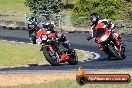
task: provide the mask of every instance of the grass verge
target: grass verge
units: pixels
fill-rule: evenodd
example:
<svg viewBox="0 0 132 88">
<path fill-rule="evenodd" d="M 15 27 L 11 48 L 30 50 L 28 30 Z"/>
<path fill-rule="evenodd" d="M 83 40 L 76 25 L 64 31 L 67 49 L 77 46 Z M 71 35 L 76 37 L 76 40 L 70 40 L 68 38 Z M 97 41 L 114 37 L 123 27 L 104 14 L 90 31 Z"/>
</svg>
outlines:
<svg viewBox="0 0 132 88">
<path fill-rule="evenodd" d="M 51 72 L 22 72 L 18 73 L 18 72 L 16 73 L 12 72 L 4 73 L 0 73 L 0 88 L 81 88 L 79 87 L 84 88 L 131 88 L 132 84 L 132 82 L 128 84 L 119 83 L 117 84 L 86 84 L 82 86 L 81 87 L 78 83 L 77 85 L 76 78 L 76 74 L 78 74 L 78 72 L 76 71 L 62 71 L 60 72 L 53 72 L 55 73 Z M 132 77 L 132 73 L 131 69 L 123 69 L 117 70 L 119 69 L 111 70 L 107 70 L 101 69 L 103 70 L 88 70 L 87 73 L 90 74 L 130 74 Z"/>
<path fill-rule="evenodd" d="M 25 85 L 18 86 L 8 87 L 2 87 L 5 88 L 131 88 L 132 87 L 132 83 L 128 84 L 86 84 L 82 86 L 78 85 L 75 80 L 56 80 L 56 81 L 48 83 L 40 84 Z"/>
<path fill-rule="evenodd" d="M 23 13 L 25 13 L 30 12 L 29 8 L 25 6 L 24 2 L 27 0 L 0 0 L 0 11 L 14 12 Z"/>
<path fill-rule="evenodd" d="M 48 63 L 45 59 L 42 52 L 40 51 L 40 47 L 42 47 L 37 45 L 23 44 L 13 42 L 5 41 L 0 41 L 0 66 L 12 66 L 21 65 L 32 64 L 36 64 L 40 63 L 38 64 Z M 84 55 L 85 54 L 80 51 L 77 51 L 77 54 L 79 58 L 82 58 Z"/>
</svg>

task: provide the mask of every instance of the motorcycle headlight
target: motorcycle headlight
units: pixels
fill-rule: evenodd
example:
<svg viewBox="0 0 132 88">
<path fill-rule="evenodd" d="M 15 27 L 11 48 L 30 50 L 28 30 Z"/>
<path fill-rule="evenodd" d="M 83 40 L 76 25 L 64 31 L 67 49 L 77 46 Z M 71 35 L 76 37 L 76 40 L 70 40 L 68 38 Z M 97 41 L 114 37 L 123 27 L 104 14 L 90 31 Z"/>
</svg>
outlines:
<svg viewBox="0 0 132 88">
<path fill-rule="evenodd" d="M 58 35 L 58 36 L 60 39 L 62 35 L 63 34 L 59 32 Z"/>
<path fill-rule="evenodd" d="M 50 34 L 51 32 L 52 31 L 47 31 L 46 34 Z"/>
<path fill-rule="evenodd" d="M 36 38 L 36 43 L 39 44 L 43 41 L 39 38 L 37 40 Z"/>
<path fill-rule="evenodd" d="M 106 35 L 105 35 L 101 37 L 101 40 L 104 41 L 109 37 Z"/>
<path fill-rule="evenodd" d="M 47 36 L 46 35 L 42 35 L 42 38 L 41 39 L 45 41 L 46 39 L 47 41 Z"/>
</svg>

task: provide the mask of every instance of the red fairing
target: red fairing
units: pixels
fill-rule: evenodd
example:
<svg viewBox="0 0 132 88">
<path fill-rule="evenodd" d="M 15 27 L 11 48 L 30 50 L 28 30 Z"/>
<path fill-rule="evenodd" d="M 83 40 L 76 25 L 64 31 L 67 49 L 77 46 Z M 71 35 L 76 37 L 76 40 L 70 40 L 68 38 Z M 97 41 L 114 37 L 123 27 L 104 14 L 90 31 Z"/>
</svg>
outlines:
<svg viewBox="0 0 132 88">
<path fill-rule="evenodd" d="M 97 43 L 101 43 L 102 42 L 101 38 L 97 37 L 96 39 L 95 37 L 95 42 Z M 110 36 L 110 31 L 109 33 L 108 28 L 104 29 L 106 30 L 105 33 L 105 35 Z"/>
<path fill-rule="evenodd" d="M 99 22 L 95 28 L 95 30 L 100 29 L 98 28 L 102 28 L 106 25 L 105 24 L 101 22 L 100 24 Z"/>
<path fill-rule="evenodd" d="M 46 31 L 42 29 L 40 29 L 37 33 L 36 38 L 40 38 L 42 36 L 40 35 L 45 35 L 46 33 Z"/>
<path fill-rule="evenodd" d="M 106 30 L 105 34 L 108 36 L 110 36 L 110 33 L 108 28 L 106 28 Z"/>
<path fill-rule="evenodd" d="M 95 38 L 95 42 L 97 43 L 101 43 L 103 41 L 99 38 Z"/>
<path fill-rule="evenodd" d="M 48 38 L 57 38 L 57 37 L 55 33 L 50 33 L 52 34 L 48 34 Z"/>
<path fill-rule="evenodd" d="M 69 56 L 67 54 L 63 54 L 62 56 L 61 54 L 61 61 L 65 61 L 69 59 Z"/>
</svg>

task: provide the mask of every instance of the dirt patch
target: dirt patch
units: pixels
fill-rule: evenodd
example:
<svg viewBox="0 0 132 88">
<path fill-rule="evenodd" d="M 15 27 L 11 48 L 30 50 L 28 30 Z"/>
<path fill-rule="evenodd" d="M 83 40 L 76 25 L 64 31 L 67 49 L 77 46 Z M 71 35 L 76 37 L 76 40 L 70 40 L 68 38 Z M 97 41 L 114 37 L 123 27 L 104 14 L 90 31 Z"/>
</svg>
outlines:
<svg viewBox="0 0 132 88">
<path fill-rule="evenodd" d="M 28 84 L 32 84 L 36 83 L 34 84 L 45 83 L 52 82 L 58 80 L 75 80 L 76 78 L 76 74 L 79 72 L 39 72 L 41 73 L 37 72 L 33 72 L 27 73 L 28 72 L 24 73 L 24 72 L 22 73 L 0 73 L 0 86 L 12 86 L 19 85 Z M 91 71 L 86 71 L 86 73 L 91 74 L 122 74 L 120 73 L 125 74 L 130 74 L 132 77 L 132 70 L 99 70 L 93 71 L 89 70 Z"/>
<path fill-rule="evenodd" d="M 5 73 L 1 74 L 0 75 L 0 86 L 12 86 L 26 84 L 31 84 L 38 83 L 36 84 L 42 83 L 53 82 L 51 81 L 59 80 L 74 79 L 75 79 L 76 74 L 74 73 L 8 73 L 4 74 Z"/>
</svg>

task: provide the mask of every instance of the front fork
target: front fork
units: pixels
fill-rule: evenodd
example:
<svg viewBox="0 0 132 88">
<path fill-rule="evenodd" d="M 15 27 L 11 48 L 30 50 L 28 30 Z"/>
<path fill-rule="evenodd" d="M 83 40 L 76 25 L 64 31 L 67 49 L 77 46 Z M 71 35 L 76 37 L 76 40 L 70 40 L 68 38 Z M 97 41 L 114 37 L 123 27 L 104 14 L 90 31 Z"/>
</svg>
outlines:
<svg viewBox="0 0 132 88">
<path fill-rule="evenodd" d="M 124 54 L 125 52 L 125 47 L 121 42 L 119 46 L 114 45 L 116 44 L 113 45 L 116 50 L 118 53 L 118 55 L 119 53 L 124 60 L 126 57 Z M 111 56 L 108 52 L 108 58 L 111 58 Z M 112 41 L 112 43 L 113 43 L 113 42 Z"/>
</svg>

